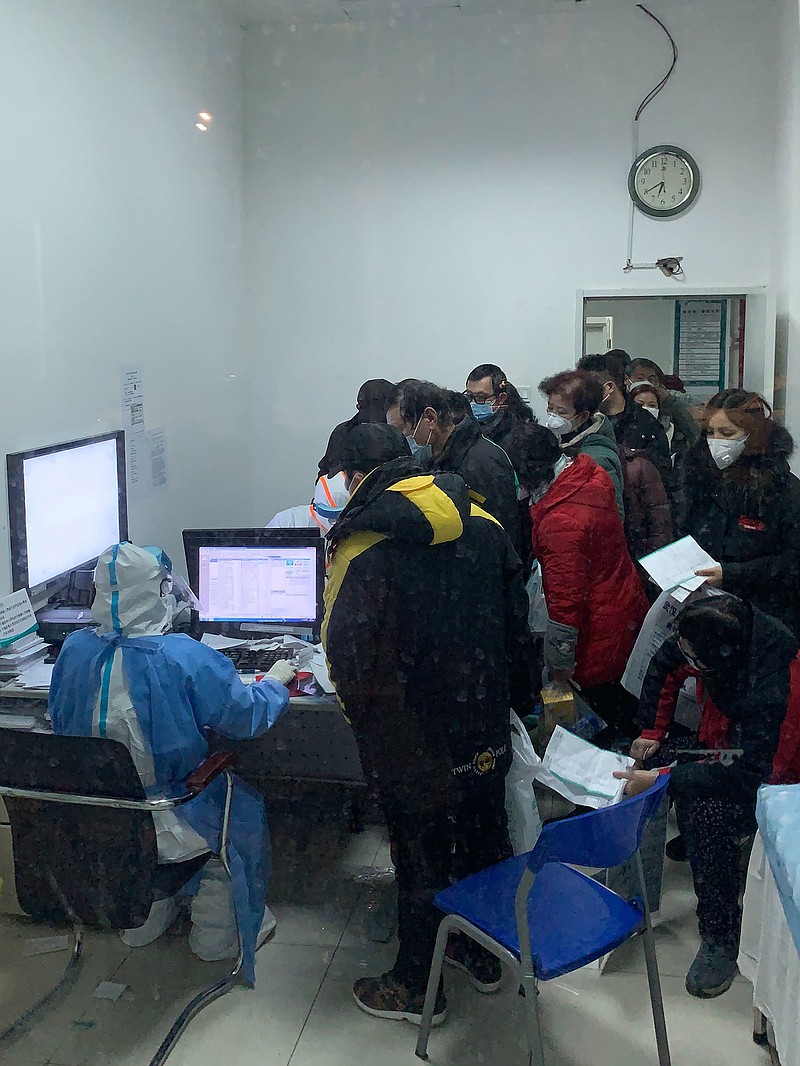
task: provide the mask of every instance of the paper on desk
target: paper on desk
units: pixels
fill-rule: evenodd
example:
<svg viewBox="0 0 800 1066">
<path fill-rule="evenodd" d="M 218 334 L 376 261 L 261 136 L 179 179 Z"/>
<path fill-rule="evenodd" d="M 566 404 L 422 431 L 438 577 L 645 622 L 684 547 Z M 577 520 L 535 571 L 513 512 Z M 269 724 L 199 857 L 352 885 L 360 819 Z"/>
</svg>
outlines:
<svg viewBox="0 0 800 1066">
<path fill-rule="evenodd" d="M 17 686 L 24 688 L 46 689 L 50 687 L 54 664 L 50 663 L 39 662 L 34 665 L 20 674 L 17 680 Z"/>
<path fill-rule="evenodd" d="M 327 661 L 322 651 L 313 654 L 308 665 L 312 672 L 316 681 L 324 692 L 330 694 L 335 692 L 334 687 L 330 680 Z"/>
<path fill-rule="evenodd" d="M 634 765 L 634 759 L 600 749 L 569 732 L 560 726 L 556 726 L 541 763 L 534 775 L 535 779 L 576 804 L 597 809 L 612 805 L 621 799 L 626 782 L 613 777 L 614 771 L 628 769 Z"/>
<path fill-rule="evenodd" d="M 696 570 L 712 567 L 719 565 L 691 536 L 687 536 L 643 557 L 639 562 L 656 583 L 663 589 L 670 589 L 696 580 Z"/>
<path fill-rule="evenodd" d="M 203 633 L 201 640 L 202 643 L 218 650 L 241 646 L 248 643 L 246 639 L 231 638 L 216 634 L 207 633 Z"/>
</svg>

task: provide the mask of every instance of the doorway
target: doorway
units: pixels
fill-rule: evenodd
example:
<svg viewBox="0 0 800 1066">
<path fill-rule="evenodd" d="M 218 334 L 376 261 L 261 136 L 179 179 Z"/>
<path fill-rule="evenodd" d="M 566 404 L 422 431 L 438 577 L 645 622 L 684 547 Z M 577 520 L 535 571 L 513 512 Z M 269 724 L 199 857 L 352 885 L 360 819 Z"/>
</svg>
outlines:
<svg viewBox="0 0 800 1066">
<path fill-rule="evenodd" d="M 666 375 L 679 377 L 687 392 L 700 404 L 725 387 L 744 387 L 760 393 L 772 404 L 774 391 L 775 327 L 774 303 L 764 289 L 737 292 L 682 290 L 677 294 L 617 292 L 583 292 L 579 294 L 579 355 L 605 351 L 615 348 L 623 349 L 633 358 L 648 358 L 657 363 Z"/>
</svg>

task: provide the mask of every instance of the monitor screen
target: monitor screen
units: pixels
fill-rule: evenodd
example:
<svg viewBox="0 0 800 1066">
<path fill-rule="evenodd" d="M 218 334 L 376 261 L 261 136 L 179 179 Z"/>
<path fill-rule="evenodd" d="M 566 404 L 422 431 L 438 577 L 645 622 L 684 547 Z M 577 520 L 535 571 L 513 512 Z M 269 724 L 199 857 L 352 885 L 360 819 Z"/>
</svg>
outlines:
<svg viewBox="0 0 800 1066">
<path fill-rule="evenodd" d="M 92 564 L 105 548 L 127 538 L 124 433 L 120 432 L 7 456 L 8 495 L 12 550 L 12 566 L 14 589 L 41 586 L 83 565 Z"/>
<path fill-rule="evenodd" d="M 316 529 L 253 529 L 234 529 L 184 530 L 183 535 L 189 581 L 199 600 L 200 608 L 195 617 L 201 628 L 207 632 L 230 633 L 261 626 L 270 632 L 285 626 L 287 630 L 308 630 L 318 634 L 323 612 L 324 572 L 324 541 Z"/>
<path fill-rule="evenodd" d="M 197 595 L 201 605 L 200 620 L 216 622 L 236 621 L 304 623 L 312 624 L 317 615 L 316 580 L 316 553 L 314 548 L 303 546 L 288 547 L 277 545 L 273 547 L 248 547 L 200 546 L 199 551 L 199 584 Z"/>
</svg>

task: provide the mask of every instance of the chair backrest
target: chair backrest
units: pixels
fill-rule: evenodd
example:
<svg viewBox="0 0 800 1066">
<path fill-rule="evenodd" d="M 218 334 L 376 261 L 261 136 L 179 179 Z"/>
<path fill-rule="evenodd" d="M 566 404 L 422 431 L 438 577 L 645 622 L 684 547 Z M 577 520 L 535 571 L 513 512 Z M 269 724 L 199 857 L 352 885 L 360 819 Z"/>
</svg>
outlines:
<svg viewBox="0 0 800 1066">
<path fill-rule="evenodd" d="M 38 920 L 57 924 L 78 919 L 90 926 L 117 929 L 139 926 L 146 920 L 152 901 L 157 855 L 155 828 L 151 812 L 79 805 L 7 796 L 4 800 L 11 824 L 17 895 L 23 910 Z M 93 737 L 84 738 L 0 729 L 0 786 L 56 793 L 142 801 L 147 799 L 128 748 L 115 741 Z"/>
<path fill-rule="evenodd" d="M 669 775 L 662 775 L 652 788 L 642 794 L 601 809 L 546 825 L 529 857 L 528 867 L 536 872 L 549 861 L 558 861 L 573 865 L 602 868 L 614 867 L 626 861 L 639 849 L 645 824 L 658 808 L 669 783 Z"/>
</svg>

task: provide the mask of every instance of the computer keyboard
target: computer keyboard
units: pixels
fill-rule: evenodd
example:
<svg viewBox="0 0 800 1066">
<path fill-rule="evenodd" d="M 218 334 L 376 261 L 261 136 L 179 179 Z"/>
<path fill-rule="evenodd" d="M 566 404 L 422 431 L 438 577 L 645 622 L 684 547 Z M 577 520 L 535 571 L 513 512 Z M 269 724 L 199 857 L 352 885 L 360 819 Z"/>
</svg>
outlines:
<svg viewBox="0 0 800 1066">
<path fill-rule="evenodd" d="M 290 659 L 289 649 L 284 648 L 266 649 L 253 648 L 245 646 L 240 646 L 221 649 L 222 653 L 232 661 L 237 671 L 241 673 L 266 673 L 278 661 L 282 659 Z"/>
</svg>

